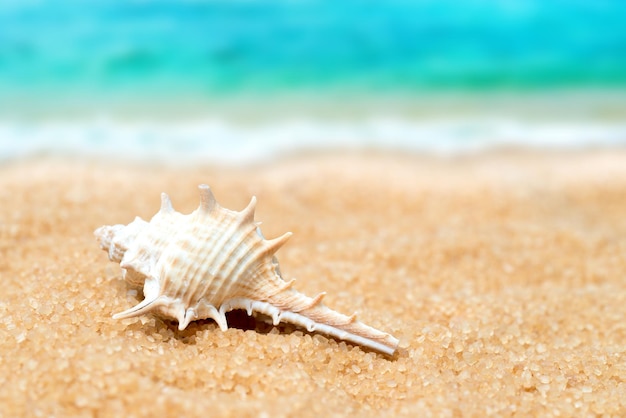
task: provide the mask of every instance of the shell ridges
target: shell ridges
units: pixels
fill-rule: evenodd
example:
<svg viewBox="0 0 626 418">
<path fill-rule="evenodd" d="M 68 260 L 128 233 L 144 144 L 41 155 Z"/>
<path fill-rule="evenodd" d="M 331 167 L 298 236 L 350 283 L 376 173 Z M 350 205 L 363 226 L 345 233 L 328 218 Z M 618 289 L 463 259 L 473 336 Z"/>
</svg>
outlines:
<svg viewBox="0 0 626 418">
<path fill-rule="evenodd" d="M 254 222 L 256 198 L 252 197 L 248 205 L 240 212 L 225 209 L 218 204 L 209 186 L 199 185 L 200 203 L 198 209 L 188 216 L 176 212 L 168 195 L 162 192 L 159 212 L 148 222 L 138 218 L 129 224 L 99 227 L 95 232 L 101 248 L 108 253 L 110 260 L 120 263 L 124 278 L 130 285 L 143 286 L 144 300 L 129 309 L 113 315 L 113 319 L 124 319 L 152 313 L 177 320 L 179 329 L 183 330 L 194 320 L 211 318 L 224 331 L 228 328 L 226 313 L 235 309 L 244 309 L 249 316 L 258 313 L 270 317 L 273 324 L 288 322 L 312 332 L 318 332 L 390 355 L 395 352 L 399 341 L 390 335 L 357 321 L 355 313 L 347 317 L 325 306 L 321 301 L 327 293 L 323 292 L 312 298 L 293 289 L 294 279 L 286 281 L 281 275 L 275 254 L 291 237 L 291 231 L 271 240 L 265 239 L 259 228 L 260 222 Z"/>
</svg>

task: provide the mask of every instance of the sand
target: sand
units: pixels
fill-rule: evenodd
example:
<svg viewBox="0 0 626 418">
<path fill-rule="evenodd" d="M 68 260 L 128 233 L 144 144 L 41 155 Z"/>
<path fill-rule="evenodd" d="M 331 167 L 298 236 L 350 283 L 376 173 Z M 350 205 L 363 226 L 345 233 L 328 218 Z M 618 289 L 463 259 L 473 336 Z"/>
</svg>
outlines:
<svg viewBox="0 0 626 418">
<path fill-rule="evenodd" d="M 248 168 L 201 167 L 181 168 L 45 158 L 6 164 L 0 168 L 0 416 L 91 416 L 106 417 L 159 416 L 217 417 L 350 416 L 626 416 L 626 151 L 590 151 L 566 154 L 528 154 L 517 152 L 448 159 L 385 155 L 309 155 Z M 360 319 L 401 339 L 399 352 L 391 358 L 284 324 L 276 328 L 236 312 L 228 317 L 234 327 L 223 333 L 212 320 L 194 322 L 184 331 L 178 331 L 175 323 L 151 316 L 117 321 L 110 316 L 137 303 L 141 295 L 124 283 L 120 270 L 98 247 L 91 232 L 103 224 L 128 223 L 137 215 L 149 219 L 158 209 L 160 192 L 168 191 L 177 210 L 188 213 L 198 205 L 197 184 L 209 183 L 221 204 L 231 209 L 243 209 L 252 194 L 258 197 L 257 217 L 267 238 L 293 230 L 294 236 L 278 254 L 284 278 L 297 278 L 296 288 L 310 296 L 326 290 L 325 304 L 346 314 L 358 311 Z"/>
</svg>

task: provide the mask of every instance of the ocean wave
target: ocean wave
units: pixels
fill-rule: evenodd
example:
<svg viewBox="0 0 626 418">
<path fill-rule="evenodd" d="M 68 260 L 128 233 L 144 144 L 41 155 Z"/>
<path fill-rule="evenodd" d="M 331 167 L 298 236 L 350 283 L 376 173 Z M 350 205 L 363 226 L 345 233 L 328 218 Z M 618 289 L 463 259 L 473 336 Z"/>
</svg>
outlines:
<svg viewBox="0 0 626 418">
<path fill-rule="evenodd" d="M 108 119 L 74 122 L 59 121 L 35 124 L 0 121 L 0 159 L 6 162 L 22 158 L 43 155 L 102 158 L 135 162 L 155 162 L 171 164 L 243 164 L 263 162 L 286 155 L 316 151 L 395 151 L 437 155 L 454 155 L 479 152 L 502 148 L 570 150 L 591 147 L 613 147 L 626 145 L 626 122 L 532 122 L 502 118 L 429 120 L 423 122 L 391 117 L 377 117 L 360 121 L 324 121 L 299 119 L 270 122 L 253 126 L 246 126 L 216 119 L 170 122 L 124 122 Z"/>
</svg>

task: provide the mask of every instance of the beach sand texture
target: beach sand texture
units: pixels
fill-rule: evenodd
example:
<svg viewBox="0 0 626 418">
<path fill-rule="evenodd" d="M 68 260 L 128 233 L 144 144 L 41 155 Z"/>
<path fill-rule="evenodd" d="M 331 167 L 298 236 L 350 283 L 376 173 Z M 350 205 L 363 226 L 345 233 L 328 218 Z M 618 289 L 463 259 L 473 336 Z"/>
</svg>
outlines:
<svg viewBox="0 0 626 418">
<path fill-rule="evenodd" d="M 504 153 L 446 160 L 386 155 L 323 155 L 294 157 L 269 164 L 243 168 L 181 168 L 84 161 L 42 159 L 6 164 L 0 168 L 0 417 L 33 416 L 186 416 L 191 417 L 244 416 L 557 416 L 626 416 L 626 151 L 591 151 L 583 153 L 551 154 Z M 258 197 L 257 218 L 269 239 L 291 230 L 295 236 L 277 253 L 285 279 L 297 278 L 295 288 L 311 296 L 326 290 L 326 305 L 348 315 L 358 310 L 360 321 L 399 337 L 401 346 L 393 359 L 287 325 L 272 327 L 236 311 L 227 318 L 234 327 L 223 333 L 212 320 L 198 321 L 179 332 L 175 324 L 150 315 L 116 322 L 110 316 L 135 304 L 142 296 L 125 284 L 118 264 L 110 262 L 93 237 L 93 230 L 104 224 L 129 223 L 137 215 L 148 220 L 159 208 L 160 192 L 168 192 L 176 209 L 186 214 L 197 208 L 199 183 L 208 183 L 222 206 L 240 211 L 254 194 Z"/>
</svg>

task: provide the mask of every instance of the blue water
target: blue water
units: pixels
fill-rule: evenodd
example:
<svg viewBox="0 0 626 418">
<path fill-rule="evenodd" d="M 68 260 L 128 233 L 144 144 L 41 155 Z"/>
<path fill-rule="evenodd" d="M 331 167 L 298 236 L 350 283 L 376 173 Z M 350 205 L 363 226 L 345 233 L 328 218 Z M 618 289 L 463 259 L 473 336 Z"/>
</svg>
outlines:
<svg viewBox="0 0 626 418">
<path fill-rule="evenodd" d="M 315 0 L 148 0 L 140 1 L 118 0 L 3 0 L 0 4 L 0 94 L 20 97 L 50 89 L 63 97 L 74 95 L 92 97 L 114 95 L 133 99 L 147 94 L 212 96 L 238 93 L 309 92 L 320 93 L 328 90 L 421 92 L 425 91 L 539 90 L 549 88 L 610 88 L 626 86 L 626 2 L 622 0 L 393 0 L 379 1 L 357 0 L 327 1 Z"/>
<path fill-rule="evenodd" d="M 276 155 L 323 149 L 373 149 L 444 153 L 472 152 L 504 146 L 567 149 L 626 145 L 626 0 L 243 0 L 0 0 L 0 161 L 41 154 L 90 155 L 153 161 L 238 163 L 266 160 Z M 220 112 L 228 105 L 235 116 Z M 299 107 L 302 98 L 314 105 Z"/>
</svg>

